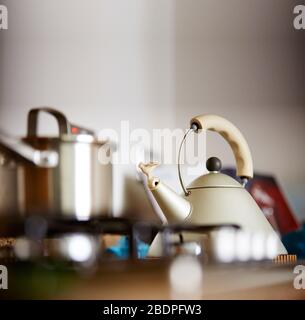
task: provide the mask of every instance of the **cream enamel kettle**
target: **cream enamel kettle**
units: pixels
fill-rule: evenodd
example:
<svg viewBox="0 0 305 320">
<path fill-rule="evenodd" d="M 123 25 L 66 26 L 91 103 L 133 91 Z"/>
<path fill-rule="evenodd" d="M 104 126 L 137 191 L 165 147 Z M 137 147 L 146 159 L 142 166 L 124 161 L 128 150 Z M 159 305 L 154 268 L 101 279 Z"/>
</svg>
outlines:
<svg viewBox="0 0 305 320">
<path fill-rule="evenodd" d="M 245 139 L 237 127 L 227 120 L 221 117 L 214 115 L 201 115 L 191 119 L 191 126 L 183 139 L 180 147 L 178 163 L 178 170 L 181 186 L 184 192 L 183 196 L 179 195 L 167 186 L 158 178 L 153 176 L 152 173 L 157 164 L 153 163 L 143 164 L 142 162 L 139 166 L 142 171 L 148 178 L 148 186 L 157 202 L 167 219 L 168 223 L 184 222 L 188 223 L 204 225 L 215 225 L 232 224 L 240 226 L 244 230 L 253 233 L 259 232 L 268 235 L 274 236 L 277 240 L 277 249 L 274 255 L 287 254 L 287 252 L 274 230 L 252 197 L 244 187 L 249 179 L 253 178 L 253 166 L 252 159 L 249 147 Z M 207 167 L 209 173 L 201 176 L 194 180 L 189 186 L 185 187 L 180 172 L 180 155 L 182 146 L 189 132 L 193 131 L 198 134 L 200 130 L 205 131 L 210 130 L 220 133 L 230 145 L 234 153 L 237 169 L 237 175 L 241 178 L 242 184 L 238 183 L 235 179 L 227 175 L 220 173 L 221 163 L 217 158 L 210 158 L 207 162 Z M 160 236 L 157 235 L 150 248 L 149 256 L 158 256 L 162 255 Z"/>
</svg>

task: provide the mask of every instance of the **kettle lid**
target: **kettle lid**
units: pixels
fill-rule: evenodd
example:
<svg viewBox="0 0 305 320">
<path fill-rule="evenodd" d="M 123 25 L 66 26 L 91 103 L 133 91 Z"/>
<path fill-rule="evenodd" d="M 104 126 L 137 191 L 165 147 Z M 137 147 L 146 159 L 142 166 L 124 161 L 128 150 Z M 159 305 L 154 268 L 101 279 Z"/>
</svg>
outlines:
<svg viewBox="0 0 305 320">
<path fill-rule="evenodd" d="M 207 161 L 206 166 L 209 172 L 208 174 L 205 174 L 197 178 L 189 185 L 188 185 L 187 189 L 196 189 L 200 188 L 219 187 L 221 187 L 242 188 L 242 185 L 237 181 L 233 178 L 225 174 L 220 173 L 221 167 L 221 162 L 218 158 L 214 157 L 207 159 Z"/>
</svg>

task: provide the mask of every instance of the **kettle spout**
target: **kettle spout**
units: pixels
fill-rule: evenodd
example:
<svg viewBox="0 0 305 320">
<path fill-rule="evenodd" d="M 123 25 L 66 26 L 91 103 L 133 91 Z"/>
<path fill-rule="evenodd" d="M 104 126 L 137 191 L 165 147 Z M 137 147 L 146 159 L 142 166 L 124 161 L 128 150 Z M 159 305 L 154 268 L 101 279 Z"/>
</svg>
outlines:
<svg viewBox="0 0 305 320">
<path fill-rule="evenodd" d="M 192 209 L 190 202 L 160 181 L 160 179 L 152 176 L 152 170 L 159 164 L 153 163 L 146 164 L 140 163 L 139 167 L 143 173 L 147 176 L 148 180 L 148 186 L 154 197 L 169 223 L 175 223 L 184 221 L 191 213 Z"/>
</svg>

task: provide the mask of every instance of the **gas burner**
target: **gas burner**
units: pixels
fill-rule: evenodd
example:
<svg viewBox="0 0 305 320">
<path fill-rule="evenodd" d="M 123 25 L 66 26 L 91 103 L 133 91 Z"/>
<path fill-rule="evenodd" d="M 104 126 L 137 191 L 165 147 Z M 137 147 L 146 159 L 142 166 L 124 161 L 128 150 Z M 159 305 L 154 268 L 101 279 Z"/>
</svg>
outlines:
<svg viewBox="0 0 305 320">
<path fill-rule="evenodd" d="M 237 225 L 213 225 L 205 226 L 186 224 L 160 225 L 155 223 L 146 222 L 121 218 L 105 218 L 93 219 L 86 221 L 81 221 L 46 218 L 42 215 L 33 215 L 22 219 L 10 218 L 0 219 L 0 237 L 5 238 L 9 237 L 15 239 L 12 248 L 15 257 L 19 260 L 27 260 L 36 261 L 43 258 L 59 261 L 70 261 L 88 266 L 93 264 L 97 261 L 109 258 L 114 258 L 113 253 L 116 254 L 115 250 L 121 250 L 116 258 L 131 259 L 137 259 L 146 257 L 149 246 L 156 235 L 160 233 L 163 254 L 162 257 L 164 258 L 183 253 L 198 255 L 205 255 L 207 250 L 202 248 L 203 243 L 195 242 L 188 237 L 188 234 L 199 234 L 206 235 L 213 231 L 225 228 L 239 229 Z M 114 249 L 111 255 L 105 242 L 109 238 L 114 239 L 120 243 L 113 246 Z M 141 252 L 141 251 L 145 247 L 146 253 Z"/>
<path fill-rule="evenodd" d="M 100 240 L 103 235 L 115 235 L 126 236 L 131 258 L 136 256 L 133 232 L 134 226 L 137 222 L 121 218 L 105 218 L 93 219 L 86 221 L 82 221 L 58 219 L 47 218 L 42 215 L 33 215 L 23 219 L 14 217 L 10 218 L 4 218 L 0 219 L 0 238 L 11 238 L 15 239 L 14 244 L 15 252 L 20 259 L 35 258 L 43 256 L 50 254 L 59 258 L 70 256 L 73 260 L 78 261 L 77 254 L 73 255 L 73 248 L 76 249 L 76 246 L 85 247 L 92 247 L 92 251 L 97 255 Z M 79 249 L 74 252 L 83 252 L 87 251 Z"/>
<path fill-rule="evenodd" d="M 98 234 L 106 232 L 109 233 L 116 233 L 129 234 L 134 221 L 122 218 L 97 218 L 86 221 L 81 221 L 65 219 L 47 218 L 42 215 L 33 215 L 25 218 L 18 218 L 14 217 L 10 218 L 5 217 L 0 219 L 0 237 L 15 237 L 24 236 L 33 239 L 40 240 L 47 237 L 56 237 L 62 234 L 71 233 L 81 233 Z"/>
</svg>

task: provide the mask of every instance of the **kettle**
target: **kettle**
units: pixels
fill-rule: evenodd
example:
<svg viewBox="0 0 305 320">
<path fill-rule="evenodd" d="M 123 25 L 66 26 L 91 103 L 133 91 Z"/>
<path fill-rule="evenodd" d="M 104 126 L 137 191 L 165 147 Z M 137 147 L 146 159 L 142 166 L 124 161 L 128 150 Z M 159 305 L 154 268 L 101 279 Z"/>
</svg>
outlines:
<svg viewBox="0 0 305 320">
<path fill-rule="evenodd" d="M 150 163 L 146 164 L 140 163 L 139 167 L 146 176 L 149 189 L 166 217 L 168 223 L 187 223 L 205 225 L 218 225 L 231 224 L 240 226 L 245 231 L 251 233 L 260 233 L 273 236 L 277 242 L 277 248 L 275 251 L 275 256 L 288 253 L 276 233 L 254 200 L 245 188 L 246 183 L 253 177 L 253 165 L 251 153 L 248 145 L 242 134 L 237 127 L 227 120 L 217 115 L 200 115 L 191 119 L 190 124 L 190 128 L 184 136 L 179 149 L 178 160 L 178 171 L 180 183 L 185 195 L 179 195 L 174 191 L 163 183 L 159 178 L 153 176 L 152 172 L 157 165 L 156 163 Z M 220 160 L 214 157 L 207 160 L 207 168 L 209 172 L 197 178 L 186 187 L 183 182 L 180 169 L 180 159 L 182 146 L 191 131 L 197 133 L 208 130 L 218 132 L 229 144 L 233 151 L 235 158 L 237 170 L 237 175 L 241 180 L 241 184 L 231 177 L 220 172 L 221 168 L 221 164 Z M 149 252 L 149 256 L 162 256 L 162 245 L 160 235 L 157 235 L 151 245 Z"/>
</svg>

